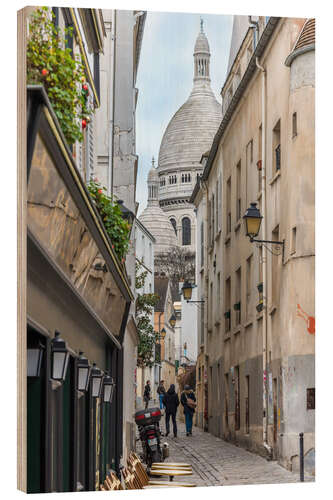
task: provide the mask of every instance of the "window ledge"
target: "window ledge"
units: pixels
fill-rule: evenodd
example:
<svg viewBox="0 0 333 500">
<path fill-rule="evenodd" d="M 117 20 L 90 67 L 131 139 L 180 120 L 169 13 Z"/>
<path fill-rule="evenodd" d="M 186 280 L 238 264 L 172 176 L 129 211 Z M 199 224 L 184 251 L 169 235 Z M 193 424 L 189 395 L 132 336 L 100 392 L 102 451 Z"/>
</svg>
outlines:
<svg viewBox="0 0 333 500">
<path fill-rule="evenodd" d="M 262 318 L 263 316 L 263 311 L 261 311 L 261 312 L 256 314 L 256 320 L 258 320 Z"/>
<path fill-rule="evenodd" d="M 201 275 L 203 273 L 205 268 L 204 267 L 203 265 L 200 270 Z"/>
<path fill-rule="evenodd" d="M 241 220 L 240 218 L 234 226 L 234 230 L 235 232 L 238 231 L 239 227 L 240 229 L 241 224 Z"/>
<path fill-rule="evenodd" d="M 209 250 L 208 248 L 208 253 L 211 254 L 213 250 L 214 246 L 215 245 L 210 245 Z"/>
<path fill-rule="evenodd" d="M 269 309 L 268 313 L 270 314 L 268 315 L 273 315 L 277 309 L 277 307 L 274 303 Z"/>
<path fill-rule="evenodd" d="M 221 321 L 220 318 L 216 318 L 218 319 L 215 319 L 214 326 L 219 326 Z"/>
<path fill-rule="evenodd" d="M 224 340 L 227 340 L 231 338 L 231 332 L 229 331 L 227 332 L 225 332 L 224 335 Z"/>
<path fill-rule="evenodd" d="M 262 197 L 262 191 L 261 191 L 259 193 L 258 191 L 257 197 L 258 202 Z"/>
<path fill-rule="evenodd" d="M 233 333 L 233 335 L 235 335 L 241 332 L 242 327 L 241 324 L 239 324 L 234 328 Z"/>
<path fill-rule="evenodd" d="M 215 239 L 216 242 L 219 238 L 221 233 L 221 229 L 219 229 L 215 236 L 214 240 Z"/>
<path fill-rule="evenodd" d="M 252 325 L 253 321 L 253 319 L 249 319 L 251 320 L 246 321 L 244 325 L 244 328 L 246 328 L 251 325 Z"/>
<path fill-rule="evenodd" d="M 296 250 L 290 252 L 290 256 L 292 256 L 296 254 Z"/>
<path fill-rule="evenodd" d="M 227 236 L 226 235 L 224 242 L 226 246 L 229 242 L 231 238 L 231 233 L 229 232 Z"/>
<path fill-rule="evenodd" d="M 281 175 L 281 170 L 278 170 L 273 177 L 269 182 L 269 185 L 273 185 L 276 181 Z"/>
</svg>

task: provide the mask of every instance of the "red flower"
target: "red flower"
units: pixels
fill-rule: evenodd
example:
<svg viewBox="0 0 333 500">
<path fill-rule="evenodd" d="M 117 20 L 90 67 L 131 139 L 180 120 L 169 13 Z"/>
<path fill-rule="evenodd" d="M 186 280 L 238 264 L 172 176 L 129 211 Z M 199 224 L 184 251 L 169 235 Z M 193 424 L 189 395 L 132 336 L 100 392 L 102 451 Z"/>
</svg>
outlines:
<svg viewBox="0 0 333 500">
<path fill-rule="evenodd" d="M 88 86 L 89 85 L 85 84 L 82 86 L 83 90 L 88 91 Z"/>
<path fill-rule="evenodd" d="M 44 70 L 43 68 L 41 72 L 43 76 L 45 76 L 49 73 L 47 69 L 45 67 Z"/>
<path fill-rule="evenodd" d="M 87 124 L 86 120 L 84 118 L 82 121 L 82 128 L 85 129 Z"/>
<path fill-rule="evenodd" d="M 100 194 L 102 194 L 103 190 L 101 189 L 99 189 L 98 192 Z"/>
</svg>

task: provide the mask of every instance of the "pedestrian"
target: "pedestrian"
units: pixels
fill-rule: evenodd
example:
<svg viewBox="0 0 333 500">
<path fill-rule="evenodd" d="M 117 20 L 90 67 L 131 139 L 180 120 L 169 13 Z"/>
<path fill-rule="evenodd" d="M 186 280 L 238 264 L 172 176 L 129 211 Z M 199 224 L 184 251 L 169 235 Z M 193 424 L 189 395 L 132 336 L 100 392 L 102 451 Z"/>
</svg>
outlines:
<svg viewBox="0 0 333 500">
<path fill-rule="evenodd" d="M 163 398 L 166 393 L 166 390 L 164 386 L 164 380 L 161 380 L 159 385 L 157 389 L 157 394 L 158 392 L 159 396 L 160 409 L 163 409 Z"/>
<path fill-rule="evenodd" d="M 148 407 L 149 401 L 151 398 L 150 394 L 151 392 L 150 382 L 151 381 L 147 380 L 144 390 L 144 394 L 143 397 L 145 404 L 145 409 L 149 408 Z"/>
<path fill-rule="evenodd" d="M 177 430 L 176 417 L 177 409 L 179 405 L 179 400 L 178 395 L 175 391 L 175 385 L 171 383 L 170 387 L 163 397 L 163 403 L 165 407 L 165 414 L 166 434 L 167 437 L 170 432 L 170 417 L 171 415 L 173 426 L 173 431 L 174 437 L 177 437 Z"/>
<path fill-rule="evenodd" d="M 186 429 L 186 436 L 192 435 L 193 415 L 195 411 L 196 403 L 196 399 L 194 393 L 191 389 L 189 385 L 185 385 L 184 390 L 181 395 L 181 402 L 184 408 L 185 419 Z"/>
</svg>

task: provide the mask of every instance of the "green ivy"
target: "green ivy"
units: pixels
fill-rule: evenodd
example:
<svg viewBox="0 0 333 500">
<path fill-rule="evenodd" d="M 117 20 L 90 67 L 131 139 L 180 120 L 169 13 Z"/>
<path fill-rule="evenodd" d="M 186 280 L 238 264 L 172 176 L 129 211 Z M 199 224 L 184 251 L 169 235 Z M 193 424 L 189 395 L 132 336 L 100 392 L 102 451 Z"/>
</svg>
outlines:
<svg viewBox="0 0 333 500">
<path fill-rule="evenodd" d="M 152 366 L 154 362 L 154 350 L 157 339 L 157 335 L 151 323 L 151 315 L 159 299 L 158 294 L 147 293 L 137 293 L 136 306 L 137 329 L 139 337 L 138 352 L 137 365 L 141 367 L 148 366 Z M 136 289 L 138 290 L 143 289 L 148 272 L 141 270 L 142 266 L 138 261 L 136 264 Z"/>
<path fill-rule="evenodd" d="M 121 210 L 118 203 L 106 194 L 106 188 L 101 186 L 101 184 L 96 180 L 90 180 L 90 181 L 87 187 L 91 197 L 92 198 L 104 224 L 106 230 L 111 240 L 113 248 L 119 259 L 123 262 L 128 251 L 129 247 L 130 234 L 131 226 L 127 221 L 123 219 Z"/>
<path fill-rule="evenodd" d="M 82 86 L 85 81 L 85 71 L 80 54 L 73 57 L 71 49 L 66 47 L 66 37 L 73 37 L 73 28 L 69 27 L 62 30 L 56 27 L 52 20 L 53 12 L 47 7 L 42 7 L 33 12 L 29 20 L 29 35 L 27 45 L 27 84 L 43 84 L 67 142 L 71 145 L 77 141 L 82 142 L 83 138 L 82 127 L 82 119 L 88 121 L 91 113 L 87 106 L 87 91 L 83 90 Z"/>
</svg>

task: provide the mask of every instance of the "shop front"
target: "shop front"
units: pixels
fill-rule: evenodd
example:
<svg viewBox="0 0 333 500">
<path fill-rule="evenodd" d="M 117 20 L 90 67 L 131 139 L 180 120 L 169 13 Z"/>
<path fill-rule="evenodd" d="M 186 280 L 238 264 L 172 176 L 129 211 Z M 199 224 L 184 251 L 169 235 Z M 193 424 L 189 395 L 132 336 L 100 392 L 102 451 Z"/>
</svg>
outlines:
<svg viewBox="0 0 333 500">
<path fill-rule="evenodd" d="M 109 238 L 78 171 L 45 93 L 41 87 L 28 87 L 28 141 L 27 231 L 27 475 L 27 491 L 33 493 L 97 490 L 111 467 L 118 472 L 122 448 L 123 339 L 132 296 L 125 272 L 114 252 Z"/>
</svg>

